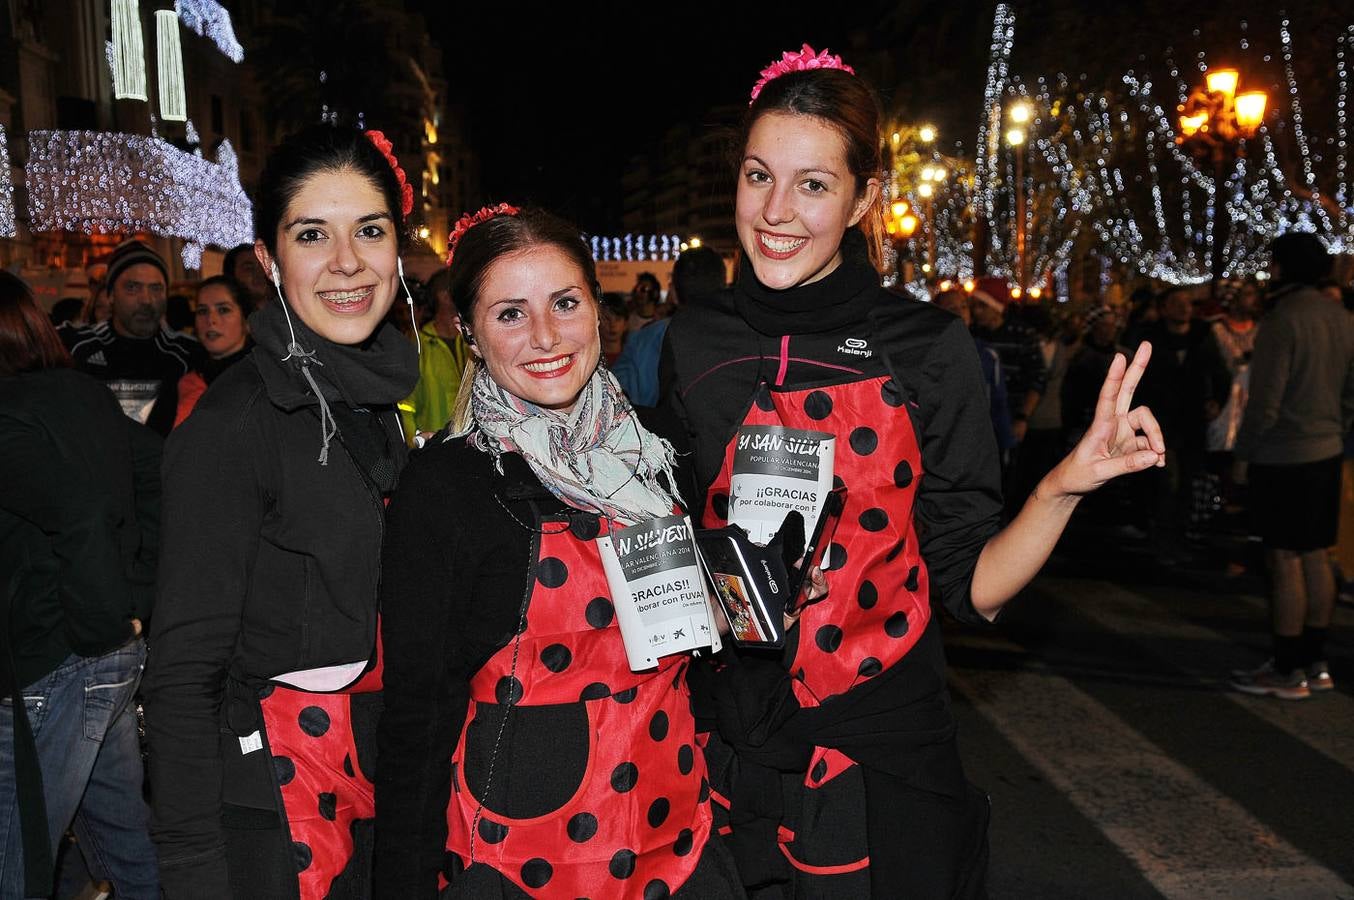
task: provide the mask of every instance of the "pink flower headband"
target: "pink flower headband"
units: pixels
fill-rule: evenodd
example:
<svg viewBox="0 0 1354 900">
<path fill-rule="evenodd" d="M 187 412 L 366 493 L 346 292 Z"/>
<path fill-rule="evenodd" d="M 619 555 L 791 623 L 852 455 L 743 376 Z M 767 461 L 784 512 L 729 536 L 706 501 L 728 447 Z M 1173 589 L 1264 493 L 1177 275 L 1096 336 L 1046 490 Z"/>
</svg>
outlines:
<svg viewBox="0 0 1354 900">
<path fill-rule="evenodd" d="M 486 206 L 475 212 L 462 215 L 455 224 L 448 238 L 448 248 L 446 262 L 450 265 L 456 248 L 462 238 L 469 229 L 499 215 L 515 216 L 520 212 L 519 208 L 506 203 L 500 203 L 494 206 Z"/>
<path fill-rule="evenodd" d="M 798 53 L 786 51 L 782 53 L 781 59 L 773 62 L 760 72 L 761 77 L 752 88 L 750 104 L 755 101 L 767 83 L 782 75 L 792 72 L 819 69 L 838 69 L 850 74 L 855 75 L 854 69 L 843 62 L 840 56 L 830 55 L 826 49 L 817 54 L 806 42 Z"/>
<path fill-rule="evenodd" d="M 406 173 L 400 165 L 393 151 L 393 145 L 380 130 L 368 130 L 363 133 L 384 156 L 394 172 L 400 186 L 402 215 L 407 218 L 413 210 L 414 198 L 412 186 L 407 182 Z"/>
</svg>

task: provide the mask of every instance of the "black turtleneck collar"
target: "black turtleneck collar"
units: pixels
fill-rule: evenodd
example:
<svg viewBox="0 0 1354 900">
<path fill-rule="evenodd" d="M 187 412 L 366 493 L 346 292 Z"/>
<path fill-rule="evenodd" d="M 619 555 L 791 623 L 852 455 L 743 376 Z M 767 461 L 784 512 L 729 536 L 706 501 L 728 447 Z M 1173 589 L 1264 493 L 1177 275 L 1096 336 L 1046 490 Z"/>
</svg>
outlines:
<svg viewBox="0 0 1354 900">
<path fill-rule="evenodd" d="M 353 408 L 394 404 L 411 394 L 419 376 L 418 357 L 414 345 L 388 323 L 381 323 L 368 340 L 357 346 L 340 345 L 320 337 L 293 311 L 289 321 L 280 301 L 268 304 L 249 317 L 249 327 L 256 344 L 255 357 L 273 361 L 259 367 L 270 399 L 286 410 L 319 403 L 310 385 L 300 372 L 306 365 L 328 401 L 340 401 Z M 303 352 L 291 353 L 292 336 Z"/>
<path fill-rule="evenodd" d="M 751 265 L 745 259 L 740 267 L 734 291 L 735 306 L 741 316 L 756 330 L 767 335 L 802 334 L 830 331 L 864 319 L 880 287 L 880 277 L 869 259 L 863 234 L 854 226 L 846 231 L 841 244 L 842 262 L 834 271 L 818 281 L 781 290 L 768 289 L 758 281 Z"/>
</svg>

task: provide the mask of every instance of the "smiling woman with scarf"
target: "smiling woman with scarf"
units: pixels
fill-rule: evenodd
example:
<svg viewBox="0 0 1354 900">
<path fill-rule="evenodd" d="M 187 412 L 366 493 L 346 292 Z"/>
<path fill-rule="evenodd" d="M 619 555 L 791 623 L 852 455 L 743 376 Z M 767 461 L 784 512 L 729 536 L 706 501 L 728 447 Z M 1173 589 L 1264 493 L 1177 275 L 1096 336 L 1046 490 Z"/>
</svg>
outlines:
<svg viewBox="0 0 1354 900">
<path fill-rule="evenodd" d="M 255 202 L 257 253 L 280 298 L 253 315 L 248 323 L 256 344 L 249 356 L 219 376 L 167 443 L 164 473 L 164 539 L 146 690 L 153 822 L 165 898 L 358 898 L 370 896 L 373 738 L 379 707 L 380 673 L 377 642 L 377 591 L 385 500 L 393 490 L 406 453 L 395 404 L 410 393 L 418 373 L 415 349 L 383 319 L 400 291 L 398 255 L 411 198 L 379 134 L 316 126 L 287 140 L 270 154 Z"/>
<path fill-rule="evenodd" d="M 689 655 L 665 656 L 654 669 L 634 673 L 627 660 L 596 539 L 616 528 L 671 514 L 681 504 L 673 483 L 673 449 L 642 425 L 611 374 L 600 363 L 595 265 L 577 230 L 545 212 L 501 206 L 462 219 L 454 239 L 449 285 L 475 359 L 463 379 L 451 435 L 440 436 L 414 457 L 390 506 L 382 585 L 382 636 L 387 655 L 385 709 L 378 737 L 376 894 L 392 900 L 443 897 L 469 898 L 686 897 L 713 900 L 743 896 L 730 860 L 712 832 L 709 794 L 685 677 Z"/>
</svg>

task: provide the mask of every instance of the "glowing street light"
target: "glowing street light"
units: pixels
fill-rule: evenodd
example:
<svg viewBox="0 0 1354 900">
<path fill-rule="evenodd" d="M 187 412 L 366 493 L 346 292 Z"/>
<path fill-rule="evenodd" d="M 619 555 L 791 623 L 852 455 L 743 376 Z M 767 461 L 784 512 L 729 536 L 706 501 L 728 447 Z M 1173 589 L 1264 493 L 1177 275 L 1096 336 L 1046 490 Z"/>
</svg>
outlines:
<svg viewBox="0 0 1354 900">
<path fill-rule="evenodd" d="M 1211 165 L 1215 188 L 1213 192 L 1213 243 L 1211 264 L 1214 292 L 1218 290 L 1224 270 L 1224 252 L 1231 231 L 1231 216 L 1225 200 L 1229 192 L 1222 189 L 1228 166 L 1246 153 L 1245 141 L 1255 136 L 1263 122 L 1268 99 L 1264 91 L 1249 91 L 1238 95 L 1239 73 L 1235 68 L 1218 68 L 1206 72 L 1204 86 L 1196 86 L 1178 110 L 1179 132 L 1174 141 L 1189 151 L 1200 166 Z"/>
<path fill-rule="evenodd" d="M 1009 107 L 1008 114 L 1010 121 L 1018 125 L 1023 125 L 1031 120 L 1033 112 L 1031 104 L 1027 101 L 1022 100 L 1016 102 Z"/>
<path fill-rule="evenodd" d="M 919 130 L 919 138 L 924 143 L 931 143 L 935 141 L 937 137 L 937 129 L 932 125 L 927 124 L 922 126 Z"/>
</svg>

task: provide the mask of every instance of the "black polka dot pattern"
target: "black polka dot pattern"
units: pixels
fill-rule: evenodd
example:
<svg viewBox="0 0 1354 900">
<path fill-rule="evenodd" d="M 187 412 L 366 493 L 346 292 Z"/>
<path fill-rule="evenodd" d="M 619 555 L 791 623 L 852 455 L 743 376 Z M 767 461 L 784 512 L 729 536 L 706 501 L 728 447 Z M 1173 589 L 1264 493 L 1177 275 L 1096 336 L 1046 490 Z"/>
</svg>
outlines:
<svg viewBox="0 0 1354 900">
<path fill-rule="evenodd" d="M 317 808 L 320 815 L 325 819 L 329 821 L 335 821 L 337 812 L 337 801 L 336 794 L 331 792 L 321 792 L 318 796 Z"/>
<path fill-rule="evenodd" d="M 544 587 L 551 589 L 555 589 L 564 585 L 568 578 L 568 571 L 564 562 L 556 557 L 548 557 L 539 561 L 537 568 L 537 578 Z"/>
<path fill-rule="evenodd" d="M 580 694 L 580 700 L 584 701 L 597 700 L 607 698 L 611 693 L 610 688 L 604 684 L 599 682 L 595 682 L 585 686 Z"/>
<path fill-rule="evenodd" d="M 486 818 L 481 817 L 477 828 L 480 839 L 489 844 L 497 844 L 505 840 L 509 832 L 508 826 L 493 821 Z"/>
<path fill-rule="evenodd" d="M 627 879 L 634 873 L 636 858 L 634 851 L 627 849 L 620 849 L 612 857 L 608 866 L 610 874 L 617 879 Z"/>
<path fill-rule="evenodd" d="M 883 530 L 888 526 L 889 518 L 885 510 L 876 507 L 863 511 L 859 517 L 859 523 L 862 529 L 871 532 L 878 532 Z"/>
<path fill-rule="evenodd" d="M 564 644 L 556 643 L 544 648 L 541 652 L 541 663 L 550 671 L 557 674 L 566 670 L 572 662 L 572 653 Z"/>
<path fill-rule="evenodd" d="M 272 761 L 279 786 L 284 786 L 290 783 L 296 775 L 296 768 L 294 763 L 289 757 L 283 756 L 273 756 Z"/>
<path fill-rule="evenodd" d="M 827 549 L 823 566 L 822 567 L 824 571 L 833 571 L 840 570 L 845 567 L 848 558 L 845 547 L 841 544 L 832 541 Z"/>
<path fill-rule="evenodd" d="M 679 747 L 677 761 L 679 772 L 683 775 L 689 775 L 694 767 L 694 753 L 693 749 L 690 745 L 684 744 Z"/>
<path fill-rule="evenodd" d="M 498 703 L 504 705 L 511 705 L 520 701 L 524 693 L 522 682 L 513 676 L 502 676 L 495 686 L 495 696 Z"/>
<path fill-rule="evenodd" d="M 309 845 L 300 841 L 293 841 L 294 860 L 297 872 L 302 872 L 309 868 L 313 860 L 313 854 Z"/>
<path fill-rule="evenodd" d="M 306 735 L 316 738 L 320 737 L 327 733 L 331 723 L 329 715 L 325 710 L 317 706 L 309 706 L 302 709 L 298 717 L 298 725 Z"/>
<path fill-rule="evenodd" d="M 633 701 L 637 695 L 637 688 L 631 687 L 615 693 L 612 698 L 618 703 L 623 704 L 627 704 Z"/>
<path fill-rule="evenodd" d="M 665 882 L 660 879 L 654 879 L 646 884 L 643 896 L 643 900 L 667 900 L 671 896 L 669 887 Z"/>
<path fill-rule="evenodd" d="M 663 741 L 667 736 L 669 729 L 669 719 L 665 711 L 659 710 L 654 715 L 650 721 L 649 726 L 649 734 L 652 740 L 659 742 Z"/>
<path fill-rule="evenodd" d="M 858 675 L 862 677 L 872 677 L 878 674 L 882 669 L 882 665 L 880 660 L 874 657 L 865 657 L 858 666 Z"/>
<path fill-rule="evenodd" d="M 908 619 L 905 613 L 900 611 L 890 616 L 885 623 L 885 631 L 888 636 L 892 638 L 900 638 L 907 634 L 909 627 Z"/>
<path fill-rule="evenodd" d="M 521 872 L 522 882 L 531 888 L 538 889 L 545 886 L 550 880 L 553 874 L 553 867 L 543 858 L 532 858 L 522 865 Z"/>
<path fill-rule="evenodd" d="M 610 777 L 611 786 L 617 793 L 625 793 L 633 789 L 637 783 L 639 774 L 637 766 L 631 762 L 624 762 L 617 766 L 613 771 Z"/>
<path fill-rule="evenodd" d="M 673 844 L 673 853 L 678 856 L 685 856 L 689 854 L 693 848 L 694 835 L 691 829 L 682 829 Z"/>
<path fill-rule="evenodd" d="M 350 777 L 355 777 L 355 772 L 352 760 L 351 755 L 345 754 L 342 766 L 345 774 Z"/>
<path fill-rule="evenodd" d="M 879 442 L 877 433 L 871 428 L 864 425 L 853 430 L 849 437 L 849 443 L 853 451 L 860 456 L 868 456 L 876 450 Z"/>
<path fill-rule="evenodd" d="M 906 545 L 906 538 L 900 538 L 889 551 L 885 558 L 885 562 L 892 562 L 902 552 Z"/>
<path fill-rule="evenodd" d="M 831 415 L 833 408 L 833 402 L 831 396 L 823 391 L 813 391 L 805 398 L 804 411 L 809 418 L 819 421 L 826 419 Z"/>
<path fill-rule="evenodd" d="M 836 625 L 828 624 L 820 627 L 815 634 L 815 642 L 821 651 L 828 653 L 834 653 L 840 647 L 843 637 L 843 630 Z"/>
<path fill-rule="evenodd" d="M 895 486 L 901 489 L 905 489 L 911 485 L 914 475 L 911 463 L 907 460 L 903 460 L 895 467 L 893 476 Z"/>
<path fill-rule="evenodd" d="M 913 566 L 911 567 L 904 583 L 904 588 L 910 592 L 915 592 L 919 586 L 920 566 Z"/>
<path fill-rule="evenodd" d="M 585 614 L 588 624 L 594 628 L 600 629 L 608 627 L 614 619 L 614 607 L 608 598 L 599 596 L 592 599 L 587 605 Z"/>
<path fill-rule="evenodd" d="M 671 809 L 670 801 L 664 797 L 657 797 L 650 805 L 646 816 L 648 824 L 652 828 L 658 828 L 666 821 Z"/>
<path fill-rule="evenodd" d="M 877 604 L 879 597 L 877 588 L 870 580 L 863 580 L 859 588 L 857 595 L 857 602 L 861 609 L 867 610 L 871 609 Z"/>
<path fill-rule="evenodd" d="M 594 837 L 598 829 L 598 819 L 594 814 L 584 812 L 573 815 L 567 824 L 566 829 L 569 838 L 576 843 L 583 843 Z"/>
</svg>

